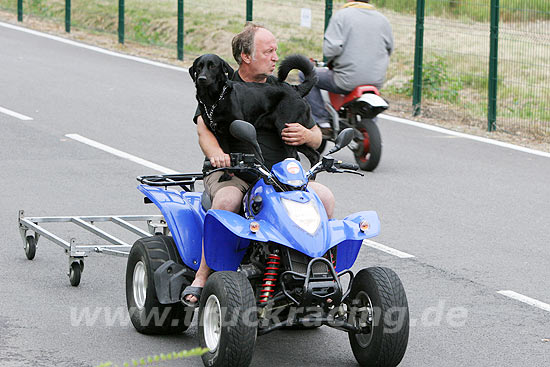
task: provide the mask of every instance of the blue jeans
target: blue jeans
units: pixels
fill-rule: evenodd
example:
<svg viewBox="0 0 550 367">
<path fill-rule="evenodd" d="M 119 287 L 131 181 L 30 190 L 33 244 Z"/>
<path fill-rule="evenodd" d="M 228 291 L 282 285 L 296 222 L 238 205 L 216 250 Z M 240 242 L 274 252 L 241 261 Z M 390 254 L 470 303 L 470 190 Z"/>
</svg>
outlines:
<svg viewBox="0 0 550 367">
<path fill-rule="evenodd" d="M 319 125 L 326 125 L 326 123 L 330 124 L 331 116 L 325 108 L 323 99 L 320 90 L 322 89 L 334 93 L 343 94 L 347 94 L 351 91 L 343 90 L 334 83 L 333 71 L 325 67 L 316 67 L 315 70 L 319 79 L 317 83 L 305 98 L 309 102 L 314 120 Z M 300 80 L 303 81 L 304 77 L 300 71 Z"/>
</svg>

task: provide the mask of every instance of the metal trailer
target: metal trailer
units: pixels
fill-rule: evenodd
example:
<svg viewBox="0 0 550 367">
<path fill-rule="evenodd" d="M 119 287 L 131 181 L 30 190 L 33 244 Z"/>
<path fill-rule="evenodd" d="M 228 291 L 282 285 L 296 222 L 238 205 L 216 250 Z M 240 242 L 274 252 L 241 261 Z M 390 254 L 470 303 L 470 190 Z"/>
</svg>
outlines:
<svg viewBox="0 0 550 367">
<path fill-rule="evenodd" d="M 157 233 L 168 234 L 168 228 L 162 215 L 126 215 L 104 216 L 63 216 L 41 217 L 24 217 L 24 210 L 19 210 L 19 229 L 24 245 L 26 257 L 31 260 L 35 257 L 38 239 L 42 236 L 63 248 L 69 259 L 69 270 L 68 274 L 71 285 L 75 287 L 79 285 L 84 267 L 84 258 L 93 252 L 117 256 L 128 257 L 132 245 L 125 242 L 94 225 L 95 222 L 112 222 L 128 231 L 141 237 L 149 237 Z M 73 238 L 67 241 L 47 230 L 40 224 L 45 223 L 73 223 L 107 241 L 107 244 L 96 244 L 90 245 L 80 244 Z M 142 229 L 129 222 L 146 222 L 149 232 Z"/>
</svg>

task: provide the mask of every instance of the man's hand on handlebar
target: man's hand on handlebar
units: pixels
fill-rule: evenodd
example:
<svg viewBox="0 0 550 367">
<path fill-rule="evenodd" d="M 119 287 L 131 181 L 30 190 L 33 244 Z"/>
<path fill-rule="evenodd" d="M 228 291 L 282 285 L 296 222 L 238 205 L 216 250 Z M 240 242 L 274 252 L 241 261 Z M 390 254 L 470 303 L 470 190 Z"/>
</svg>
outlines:
<svg viewBox="0 0 550 367">
<path fill-rule="evenodd" d="M 231 162 L 230 155 L 226 154 L 222 151 L 220 153 L 213 155 L 209 157 L 208 158 L 211 163 L 212 166 L 216 168 L 222 168 L 229 167 L 231 166 Z"/>
</svg>

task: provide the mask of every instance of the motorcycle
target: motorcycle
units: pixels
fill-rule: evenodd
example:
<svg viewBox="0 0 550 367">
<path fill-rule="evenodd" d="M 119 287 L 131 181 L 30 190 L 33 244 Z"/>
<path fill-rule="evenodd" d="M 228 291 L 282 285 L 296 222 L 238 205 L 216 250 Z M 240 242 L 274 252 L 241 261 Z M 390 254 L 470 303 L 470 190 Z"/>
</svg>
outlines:
<svg viewBox="0 0 550 367">
<path fill-rule="evenodd" d="M 319 197 L 308 188 L 309 179 L 322 172 L 359 174 L 357 165 L 342 162 L 329 155 L 348 145 L 355 135 L 352 129 L 344 129 L 335 140 L 335 146 L 306 173 L 298 160 L 288 159 L 276 164 L 269 170 L 264 166 L 254 127 L 249 123 L 237 120 L 230 125 L 230 134 L 254 146 L 254 154 L 231 153 L 231 167 L 215 168 L 206 162 L 202 173 L 140 176 L 138 189 L 145 195 L 145 201 L 157 205 L 164 217 L 171 236 L 162 233 L 137 240 L 130 251 L 126 273 L 126 296 L 131 321 L 137 331 L 147 334 L 163 334 L 184 332 L 189 326 L 195 310 L 181 303 L 183 289 L 192 282 L 201 260 L 202 247 L 207 264 L 216 272 L 211 274 L 200 295 L 198 333 L 200 346 L 208 350 L 201 356 L 205 366 L 249 366 L 257 337 L 282 328 L 315 328 L 325 325 L 347 332 L 353 353 L 361 366 L 397 366 L 403 357 L 407 346 L 409 330 L 409 312 L 405 291 L 397 274 L 386 267 L 367 267 L 354 274 L 350 269 L 355 262 L 364 239 L 379 235 L 380 223 L 375 211 L 362 211 L 349 215 L 342 220 L 328 219 Z M 209 195 L 194 191 L 195 182 L 216 171 L 255 173 L 258 179 L 244 196 L 241 214 L 210 209 Z"/>
<path fill-rule="evenodd" d="M 326 146 L 327 141 L 334 141 L 340 131 L 346 128 L 353 128 L 355 132 L 353 142 L 348 146 L 354 154 L 357 163 L 362 170 L 367 171 L 373 171 L 378 165 L 381 157 L 382 147 L 381 136 L 377 124 L 377 117 L 376 116 L 389 108 L 388 102 L 382 98 L 379 91 L 375 86 L 369 85 L 360 85 L 347 95 L 332 93 L 325 90 L 321 90 L 321 94 L 326 108 L 330 115 L 331 128 L 332 132 L 328 134 L 323 134 L 323 140 L 318 150 L 322 154 Z M 316 66 L 322 67 L 326 64 L 314 60 Z"/>
</svg>

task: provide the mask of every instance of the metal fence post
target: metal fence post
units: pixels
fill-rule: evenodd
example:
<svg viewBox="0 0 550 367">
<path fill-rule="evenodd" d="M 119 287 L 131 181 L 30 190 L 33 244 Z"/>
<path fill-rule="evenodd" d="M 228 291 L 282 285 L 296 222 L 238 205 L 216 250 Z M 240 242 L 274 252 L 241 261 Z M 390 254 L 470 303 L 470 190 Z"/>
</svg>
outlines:
<svg viewBox="0 0 550 367">
<path fill-rule="evenodd" d="M 325 17 L 324 30 L 325 32 L 327 28 L 331 17 L 332 17 L 333 7 L 333 0 L 326 0 L 325 11 Z"/>
<path fill-rule="evenodd" d="M 124 0 L 119 0 L 119 9 L 118 30 L 118 37 L 119 43 L 124 44 L 124 27 L 125 29 L 124 20 Z"/>
<path fill-rule="evenodd" d="M 177 43 L 177 56 L 178 60 L 183 60 L 184 56 L 184 0 L 178 0 L 178 8 Z"/>
<path fill-rule="evenodd" d="M 71 23 L 71 0 L 66 0 L 65 5 L 65 29 L 67 33 L 70 33 Z"/>
<path fill-rule="evenodd" d="M 425 4 L 425 0 L 417 0 L 416 23 L 416 30 L 415 53 L 414 66 L 413 89 L 413 115 L 418 116 L 421 111 L 422 81 L 423 73 L 422 66 L 423 68 L 423 44 L 424 24 Z"/>
<path fill-rule="evenodd" d="M 246 20 L 247 22 L 251 22 L 253 19 L 253 0 L 247 0 L 246 15 Z"/>
<path fill-rule="evenodd" d="M 333 0 L 326 0 L 325 3 L 325 16 L 324 31 L 326 31 L 330 21 L 331 16 L 332 18 L 333 6 Z M 323 55 L 323 61 L 326 62 L 327 62 L 327 60 L 326 56 Z"/>
<path fill-rule="evenodd" d="M 499 15 L 500 9 L 499 4 L 499 0 L 491 0 L 491 14 L 490 37 L 489 75 L 488 106 L 488 131 L 491 132 L 496 130 L 497 100 L 498 70 L 498 49 L 499 27 Z"/>
<path fill-rule="evenodd" d="M 23 20 L 23 0 L 18 0 L 17 7 L 17 18 L 19 22 L 22 22 Z"/>
</svg>

